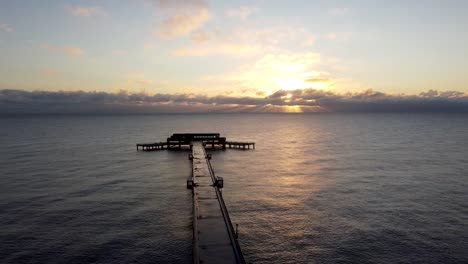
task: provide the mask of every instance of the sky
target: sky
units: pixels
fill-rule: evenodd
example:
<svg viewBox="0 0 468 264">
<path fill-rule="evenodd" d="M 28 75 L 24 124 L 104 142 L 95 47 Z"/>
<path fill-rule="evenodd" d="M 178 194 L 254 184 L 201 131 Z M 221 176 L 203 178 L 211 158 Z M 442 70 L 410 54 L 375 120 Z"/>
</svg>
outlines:
<svg viewBox="0 0 468 264">
<path fill-rule="evenodd" d="M 258 111 L 300 112 L 345 109 L 349 111 L 357 109 L 330 104 L 329 100 L 352 101 L 366 106 L 391 102 L 394 110 L 411 109 L 415 107 L 397 108 L 401 103 L 412 104 L 417 100 L 432 104 L 436 101 L 444 101 L 436 107 L 451 105 L 456 110 L 467 102 L 468 86 L 468 35 L 465 31 L 468 25 L 468 1 L 446 0 L 383 1 L 379 0 L 341 1 L 300 0 L 278 1 L 139 0 L 64 1 L 1 0 L 0 5 L 0 111 L 6 112 L 24 109 L 67 111 L 67 105 L 74 105 L 70 112 L 81 110 L 96 111 L 98 105 L 113 109 L 118 105 L 146 111 Z M 432 109 L 425 104 L 424 109 Z"/>
</svg>

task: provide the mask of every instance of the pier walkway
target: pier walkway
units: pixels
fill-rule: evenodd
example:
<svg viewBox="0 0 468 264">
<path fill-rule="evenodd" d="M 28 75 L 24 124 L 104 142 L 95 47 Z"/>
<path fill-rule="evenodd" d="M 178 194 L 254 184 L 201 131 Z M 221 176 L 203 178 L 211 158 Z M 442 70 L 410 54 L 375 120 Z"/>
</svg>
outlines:
<svg viewBox="0 0 468 264">
<path fill-rule="evenodd" d="M 245 263 L 239 244 L 221 193 L 220 189 L 223 185 L 223 178 L 215 176 L 209 160 L 210 156 L 206 154 L 205 148 L 203 142 L 192 142 L 192 153 L 191 157 L 193 165 L 191 180 L 189 184 L 190 178 L 187 184 L 192 186 L 193 194 L 193 233 L 193 255 L 194 263 L 202 263 L 204 264 L 217 263 L 221 264 L 226 263 Z"/>
</svg>

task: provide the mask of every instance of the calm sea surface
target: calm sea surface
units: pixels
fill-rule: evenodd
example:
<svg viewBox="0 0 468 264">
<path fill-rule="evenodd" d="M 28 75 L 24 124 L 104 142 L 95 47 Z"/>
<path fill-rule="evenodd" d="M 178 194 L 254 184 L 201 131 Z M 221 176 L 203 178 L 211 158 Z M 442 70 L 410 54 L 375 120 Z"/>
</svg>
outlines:
<svg viewBox="0 0 468 264">
<path fill-rule="evenodd" d="M 212 161 L 216 174 L 225 180 L 224 196 L 233 222 L 239 224 L 240 243 L 248 263 L 468 263 L 468 115 L 424 114 L 310 114 L 298 115 L 276 114 L 233 114 L 227 115 L 83 116 L 32 116 L 0 117 L 0 263 L 191 263 L 191 192 L 184 187 L 186 178 L 192 171 L 186 152 L 136 152 L 135 143 L 163 140 L 174 132 L 220 132 L 229 139 L 255 141 L 257 148 L 253 151 L 230 150 L 213 152 Z"/>
</svg>

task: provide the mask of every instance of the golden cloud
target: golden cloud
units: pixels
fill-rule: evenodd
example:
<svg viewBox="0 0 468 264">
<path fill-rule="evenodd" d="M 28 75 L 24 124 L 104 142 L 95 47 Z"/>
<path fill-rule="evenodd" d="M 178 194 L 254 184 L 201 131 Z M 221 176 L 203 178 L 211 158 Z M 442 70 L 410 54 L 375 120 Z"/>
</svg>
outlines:
<svg viewBox="0 0 468 264">
<path fill-rule="evenodd" d="M 75 16 L 85 17 L 98 16 L 105 16 L 108 14 L 99 7 L 92 7 L 80 6 L 66 5 L 65 7 L 69 12 Z"/>
<path fill-rule="evenodd" d="M 11 32 L 15 31 L 14 30 L 10 25 L 4 23 L 0 23 L 0 31 Z"/>
<path fill-rule="evenodd" d="M 85 52 L 82 48 L 74 46 L 65 46 L 61 47 L 48 44 L 44 44 L 43 43 L 42 48 L 52 52 L 58 53 L 62 53 L 71 56 L 76 57 L 81 56 L 85 54 Z"/>
<path fill-rule="evenodd" d="M 304 47 L 312 45 L 315 40 L 312 34 L 301 28 L 244 28 L 242 27 L 223 31 L 218 29 L 208 30 L 199 30 L 192 33 L 191 36 L 192 44 L 175 49 L 171 54 L 177 56 L 197 56 L 220 55 L 239 56 L 252 55 L 267 52 L 278 49 L 276 47 L 284 43 L 295 42 L 299 43 Z"/>
<path fill-rule="evenodd" d="M 320 54 L 312 52 L 296 53 L 285 51 L 276 51 L 264 55 L 253 63 L 244 65 L 231 72 L 203 77 L 202 81 L 227 83 L 228 87 L 230 83 L 240 87 L 250 88 L 252 92 L 257 91 L 269 93 L 276 90 L 282 89 L 289 90 L 312 87 L 319 88 L 323 88 L 318 83 L 312 84 L 306 80 L 330 75 L 325 72 L 317 70 L 321 60 Z"/>
<path fill-rule="evenodd" d="M 241 6 L 237 8 L 231 8 L 226 11 L 226 14 L 229 18 L 230 17 L 238 18 L 242 20 L 246 20 L 251 14 L 257 11 L 257 8 L 246 6 Z"/>
<path fill-rule="evenodd" d="M 158 7 L 158 11 L 162 11 L 163 18 L 159 22 L 155 31 L 155 35 L 166 38 L 172 38 L 186 35 L 198 29 L 210 19 L 211 15 L 208 6 L 205 2 L 200 0 L 176 1 L 168 1 L 160 0 L 155 2 Z"/>
</svg>

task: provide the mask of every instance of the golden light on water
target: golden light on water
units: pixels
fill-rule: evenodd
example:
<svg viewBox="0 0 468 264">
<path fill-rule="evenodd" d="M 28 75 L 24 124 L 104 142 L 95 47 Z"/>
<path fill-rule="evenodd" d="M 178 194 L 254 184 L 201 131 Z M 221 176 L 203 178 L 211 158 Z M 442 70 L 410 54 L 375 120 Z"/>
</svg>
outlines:
<svg viewBox="0 0 468 264">
<path fill-rule="evenodd" d="M 291 113 L 302 113 L 304 112 L 301 106 L 295 105 L 291 106 L 283 106 L 284 112 Z"/>
</svg>

